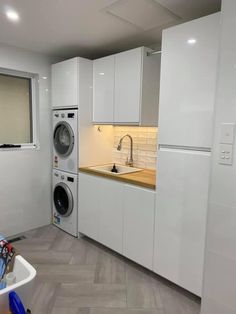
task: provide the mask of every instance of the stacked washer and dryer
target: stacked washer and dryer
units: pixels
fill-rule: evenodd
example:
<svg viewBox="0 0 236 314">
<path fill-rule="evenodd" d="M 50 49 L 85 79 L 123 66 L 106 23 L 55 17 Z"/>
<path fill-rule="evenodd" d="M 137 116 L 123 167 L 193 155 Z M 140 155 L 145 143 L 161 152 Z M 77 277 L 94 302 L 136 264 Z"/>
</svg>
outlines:
<svg viewBox="0 0 236 314">
<path fill-rule="evenodd" d="M 78 182 L 78 109 L 58 109 L 53 111 L 53 186 L 53 213 L 52 211 L 53 219 L 53 224 L 54 224 L 66 232 L 76 237 L 78 232 L 77 224 L 78 218 L 77 200 Z"/>
<path fill-rule="evenodd" d="M 93 128 L 91 121 L 91 114 L 93 105 L 92 101 L 93 97 L 93 61 L 84 58 L 77 57 L 59 62 L 52 65 L 51 80 L 51 90 L 52 88 L 51 100 L 53 120 L 53 149 L 52 212 L 53 223 L 66 232 L 76 237 L 78 236 L 78 167 L 80 162 L 82 165 L 93 160 L 90 155 L 88 157 L 88 151 L 90 146 L 94 150 L 95 138 L 91 136 Z M 86 149 L 82 144 L 86 142 Z M 79 147 L 79 137 L 80 139 L 80 150 Z"/>
</svg>

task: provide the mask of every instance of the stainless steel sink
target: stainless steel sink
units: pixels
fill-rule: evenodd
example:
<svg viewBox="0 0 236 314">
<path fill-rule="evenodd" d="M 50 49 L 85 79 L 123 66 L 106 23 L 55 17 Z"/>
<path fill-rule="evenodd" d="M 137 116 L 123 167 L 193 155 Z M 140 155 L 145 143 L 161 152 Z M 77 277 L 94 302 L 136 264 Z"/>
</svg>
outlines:
<svg viewBox="0 0 236 314">
<path fill-rule="evenodd" d="M 118 171 L 117 173 L 111 171 L 113 167 L 113 164 L 105 164 L 107 165 L 103 165 L 90 167 L 88 168 L 91 169 L 104 173 L 107 173 L 115 175 L 119 175 L 131 173 L 136 172 L 144 170 L 143 169 L 127 166 L 122 165 L 118 164 L 116 164 L 116 167 Z"/>
</svg>

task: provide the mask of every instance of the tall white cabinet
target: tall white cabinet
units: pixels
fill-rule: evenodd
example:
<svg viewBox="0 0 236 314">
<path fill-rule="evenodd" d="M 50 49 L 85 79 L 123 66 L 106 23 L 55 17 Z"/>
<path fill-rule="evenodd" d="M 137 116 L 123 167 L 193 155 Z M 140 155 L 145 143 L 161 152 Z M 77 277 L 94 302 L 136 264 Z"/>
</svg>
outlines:
<svg viewBox="0 0 236 314">
<path fill-rule="evenodd" d="M 197 295 L 201 296 L 202 290 L 203 264 L 204 256 L 209 174 L 209 166 L 211 155 L 212 128 L 213 122 L 214 100 L 216 84 L 217 64 L 219 37 L 219 21 L 220 15 L 218 13 L 164 30 L 162 41 L 162 54 L 160 96 L 159 129 L 159 144 L 157 170 L 157 191 L 154 252 L 154 271 L 160 275 L 172 281 Z"/>
<path fill-rule="evenodd" d="M 112 124 L 125 124 L 157 126 L 158 116 L 159 82 L 160 76 L 160 55 L 148 56 L 150 49 L 143 47 L 138 48 L 123 52 L 99 59 L 93 61 L 93 85 L 94 89 L 93 104 L 93 123 Z"/>
</svg>

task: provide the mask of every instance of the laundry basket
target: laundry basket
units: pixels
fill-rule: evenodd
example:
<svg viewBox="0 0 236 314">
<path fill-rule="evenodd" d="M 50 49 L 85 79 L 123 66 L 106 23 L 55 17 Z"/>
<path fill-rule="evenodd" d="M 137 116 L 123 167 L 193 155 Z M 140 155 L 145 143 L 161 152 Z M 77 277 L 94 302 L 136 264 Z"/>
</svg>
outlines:
<svg viewBox="0 0 236 314">
<path fill-rule="evenodd" d="M 3 314 L 8 314 L 9 310 L 9 292 L 14 291 L 18 294 L 22 301 L 26 309 L 27 307 L 28 309 L 31 295 L 33 282 L 36 276 L 36 271 L 22 256 L 18 255 L 15 258 L 15 260 L 13 270 L 16 276 L 16 283 L 4 289 L 0 290 L 0 313 Z"/>
</svg>

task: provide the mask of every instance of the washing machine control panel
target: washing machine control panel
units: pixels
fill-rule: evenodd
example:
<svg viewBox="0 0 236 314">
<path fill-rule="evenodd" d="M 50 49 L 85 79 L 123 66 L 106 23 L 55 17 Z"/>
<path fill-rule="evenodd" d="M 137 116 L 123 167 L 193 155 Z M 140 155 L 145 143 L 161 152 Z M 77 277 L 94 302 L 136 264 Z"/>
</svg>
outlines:
<svg viewBox="0 0 236 314">
<path fill-rule="evenodd" d="M 69 118 L 74 118 L 75 114 L 73 113 L 68 113 L 67 116 Z"/>
<path fill-rule="evenodd" d="M 74 178 L 69 176 L 66 176 L 66 180 L 69 182 L 74 182 Z M 61 175 L 60 178 L 62 181 L 65 180 L 65 175 Z M 56 171 L 54 174 L 54 176 L 59 177 L 59 175 Z"/>
</svg>

